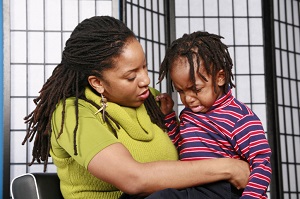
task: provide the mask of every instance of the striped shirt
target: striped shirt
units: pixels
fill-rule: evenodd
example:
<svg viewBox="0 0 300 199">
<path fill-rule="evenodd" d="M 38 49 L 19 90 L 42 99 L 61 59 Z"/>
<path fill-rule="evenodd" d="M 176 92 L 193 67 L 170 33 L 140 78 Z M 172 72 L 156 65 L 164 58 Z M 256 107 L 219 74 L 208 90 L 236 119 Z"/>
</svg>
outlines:
<svg viewBox="0 0 300 199">
<path fill-rule="evenodd" d="M 208 112 L 204 113 L 194 113 L 188 108 L 184 108 L 180 114 L 180 122 L 179 129 L 175 111 L 166 116 L 165 120 L 169 136 L 179 151 L 180 159 L 184 161 L 189 160 L 201 160 L 205 159 L 225 157 L 246 160 L 250 165 L 250 174 L 249 181 L 245 189 L 241 198 L 245 199 L 252 198 L 267 198 L 266 192 L 269 185 L 272 171 L 270 161 L 271 151 L 260 119 L 252 112 L 250 108 L 233 97 L 230 89 L 229 91 L 215 102 Z"/>
</svg>

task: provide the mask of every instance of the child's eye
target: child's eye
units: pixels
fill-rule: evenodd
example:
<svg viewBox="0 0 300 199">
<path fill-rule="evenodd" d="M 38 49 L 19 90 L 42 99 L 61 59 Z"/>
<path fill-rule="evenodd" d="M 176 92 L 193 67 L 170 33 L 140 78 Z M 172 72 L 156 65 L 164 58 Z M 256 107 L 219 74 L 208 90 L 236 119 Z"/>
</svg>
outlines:
<svg viewBox="0 0 300 199">
<path fill-rule="evenodd" d="M 202 88 L 197 88 L 196 91 L 197 93 L 201 92 Z"/>
</svg>

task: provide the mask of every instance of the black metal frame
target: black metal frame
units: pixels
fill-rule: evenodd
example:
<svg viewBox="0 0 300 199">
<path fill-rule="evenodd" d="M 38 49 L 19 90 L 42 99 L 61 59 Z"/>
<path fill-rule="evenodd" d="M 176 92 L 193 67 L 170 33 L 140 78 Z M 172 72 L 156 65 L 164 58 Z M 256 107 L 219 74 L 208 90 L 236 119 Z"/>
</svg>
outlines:
<svg viewBox="0 0 300 199">
<path fill-rule="evenodd" d="M 266 85 L 267 120 L 268 138 L 272 152 L 271 162 L 272 166 L 272 178 L 270 186 L 271 194 L 271 198 L 274 199 L 278 198 L 279 199 L 283 198 L 283 189 L 281 165 L 280 141 L 279 132 L 278 120 L 277 103 L 277 92 L 275 60 L 274 29 L 273 3 L 273 0 L 262 0 L 262 7 L 264 34 L 264 48 L 265 70 L 266 74 L 265 79 Z"/>
</svg>

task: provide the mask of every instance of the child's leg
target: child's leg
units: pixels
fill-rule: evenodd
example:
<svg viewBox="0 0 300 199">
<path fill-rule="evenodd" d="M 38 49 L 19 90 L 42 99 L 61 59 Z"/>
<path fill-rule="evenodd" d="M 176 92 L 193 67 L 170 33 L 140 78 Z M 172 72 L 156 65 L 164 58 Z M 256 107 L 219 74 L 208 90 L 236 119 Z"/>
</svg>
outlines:
<svg viewBox="0 0 300 199">
<path fill-rule="evenodd" d="M 240 198 L 241 194 L 241 191 L 235 190 L 233 191 L 234 186 L 231 186 L 229 182 L 221 181 L 222 182 L 218 182 L 205 185 L 201 186 L 194 187 L 181 190 L 171 189 L 167 189 L 160 191 L 156 192 L 145 198 L 146 199 L 200 199 L 198 198 L 205 199 L 236 199 Z"/>
</svg>

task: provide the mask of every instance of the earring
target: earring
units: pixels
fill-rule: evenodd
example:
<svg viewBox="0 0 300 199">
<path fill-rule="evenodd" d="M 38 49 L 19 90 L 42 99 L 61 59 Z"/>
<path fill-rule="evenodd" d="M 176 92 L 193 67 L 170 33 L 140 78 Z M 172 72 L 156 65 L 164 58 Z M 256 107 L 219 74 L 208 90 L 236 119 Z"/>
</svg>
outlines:
<svg viewBox="0 0 300 199">
<path fill-rule="evenodd" d="M 101 93 L 100 92 L 101 98 L 101 106 L 97 112 L 95 112 L 95 115 L 100 112 L 102 111 L 102 114 L 103 120 L 105 123 L 105 115 L 107 104 L 107 100 L 103 94 Z"/>
</svg>

